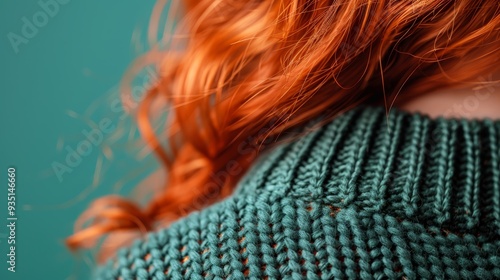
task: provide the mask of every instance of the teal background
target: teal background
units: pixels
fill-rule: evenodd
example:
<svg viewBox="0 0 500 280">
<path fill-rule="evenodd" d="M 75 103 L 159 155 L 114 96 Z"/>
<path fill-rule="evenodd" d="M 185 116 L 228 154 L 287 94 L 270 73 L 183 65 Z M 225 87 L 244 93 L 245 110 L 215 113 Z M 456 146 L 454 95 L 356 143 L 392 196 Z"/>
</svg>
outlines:
<svg viewBox="0 0 500 280">
<path fill-rule="evenodd" d="M 90 129 L 90 123 L 99 121 L 107 116 L 114 117 L 108 106 L 106 97 L 118 83 L 124 72 L 137 54 L 132 42 L 134 30 L 146 30 L 154 1 L 65 0 L 67 4 L 59 5 L 59 11 L 25 44 L 21 44 L 16 55 L 7 35 L 10 31 L 21 35 L 22 17 L 31 18 L 36 13 L 42 10 L 37 1 L 2 0 L 0 4 L 0 61 L 1 65 L 0 118 L 0 261 L 0 279 L 88 279 L 92 264 L 87 255 L 76 256 L 69 253 L 63 244 L 63 239 L 71 233 L 74 221 L 92 199 L 111 192 L 118 181 L 143 164 L 128 154 L 125 146 L 115 148 L 115 158 L 111 161 L 105 161 L 101 171 L 102 177 L 96 189 L 88 189 L 92 184 L 98 158 L 103 156 L 102 146 L 94 148 L 71 173 L 65 173 L 60 182 L 52 169 L 52 162 L 57 161 L 63 163 L 67 154 L 63 147 L 68 145 L 74 148 L 83 138 L 82 129 Z M 16 273 L 7 272 L 7 199 L 7 167 L 17 168 L 16 197 L 17 214 L 16 243 Z M 81 116 L 94 104 L 104 104 L 87 119 L 72 116 Z M 125 189 L 133 185 L 139 179 L 133 176 L 126 180 Z"/>
</svg>

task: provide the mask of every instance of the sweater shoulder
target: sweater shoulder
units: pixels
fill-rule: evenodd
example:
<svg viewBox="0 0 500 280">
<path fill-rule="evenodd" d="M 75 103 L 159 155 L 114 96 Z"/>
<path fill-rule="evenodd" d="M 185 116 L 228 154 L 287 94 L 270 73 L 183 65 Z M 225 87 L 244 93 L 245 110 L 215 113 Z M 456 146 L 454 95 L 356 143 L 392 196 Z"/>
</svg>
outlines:
<svg viewBox="0 0 500 280">
<path fill-rule="evenodd" d="M 215 205 L 191 214 L 166 228 L 148 235 L 146 239 L 136 241 L 133 246 L 123 249 L 100 270 L 96 279 L 255 279 L 341 279 L 345 278 L 408 279 L 500 279 L 498 195 L 500 159 L 499 155 L 500 123 L 433 120 L 417 115 L 394 113 L 388 115 L 381 109 L 365 108 L 350 111 L 299 139 L 276 147 L 259 159 L 239 183 L 233 195 Z M 482 145 L 471 145 L 475 141 Z"/>
<path fill-rule="evenodd" d="M 200 211 L 194 212 L 174 223 L 169 227 L 148 234 L 145 238 L 136 240 L 131 246 L 120 249 L 115 256 L 94 271 L 94 279 L 211 279 L 231 275 L 236 279 L 243 279 L 252 271 L 252 275 L 260 275 L 261 263 L 260 259 L 263 245 L 270 249 L 278 243 L 270 238 L 263 238 L 267 233 L 271 234 L 274 226 L 279 227 L 282 235 L 284 228 L 282 224 L 292 224 L 296 222 L 297 214 L 289 215 L 298 211 L 307 212 L 307 203 L 288 197 L 277 197 L 275 192 L 263 190 L 251 194 L 245 193 L 236 193 L 222 201 Z"/>
</svg>

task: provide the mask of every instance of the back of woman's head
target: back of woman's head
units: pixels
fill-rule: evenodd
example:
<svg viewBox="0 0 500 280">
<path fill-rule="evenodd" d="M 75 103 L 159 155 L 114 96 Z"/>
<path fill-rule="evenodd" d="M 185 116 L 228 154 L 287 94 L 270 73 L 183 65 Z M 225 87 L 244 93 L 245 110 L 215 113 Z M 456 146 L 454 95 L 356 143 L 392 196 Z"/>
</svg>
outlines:
<svg viewBox="0 0 500 280">
<path fill-rule="evenodd" d="M 137 230 L 148 231 L 167 224 L 192 211 L 201 209 L 230 194 L 237 182 L 262 150 L 289 131 L 321 115 L 331 119 L 337 113 L 363 102 L 381 102 L 389 109 L 395 101 L 438 89 L 464 86 L 497 69 L 499 61 L 500 7 L 498 0 L 407 0 L 402 1 L 388 0 L 292 0 L 288 1 L 236 0 L 185 0 L 183 16 L 177 24 L 178 33 L 163 39 L 169 50 L 162 50 L 158 45 L 138 61 L 139 68 L 147 64 L 157 65 L 159 80 L 148 92 L 137 111 L 138 123 L 144 138 L 155 152 L 167 174 L 167 182 L 156 182 L 162 185 L 144 210 L 131 201 L 116 197 L 98 199 L 80 219 L 91 223 L 79 223 L 77 231 L 67 242 L 71 248 L 90 247 L 103 234 Z M 151 117 L 154 100 L 161 100 L 162 107 L 168 111 L 167 128 L 155 134 Z M 158 30 L 155 23 L 159 18 L 162 0 L 153 15 L 152 34 Z"/>
</svg>

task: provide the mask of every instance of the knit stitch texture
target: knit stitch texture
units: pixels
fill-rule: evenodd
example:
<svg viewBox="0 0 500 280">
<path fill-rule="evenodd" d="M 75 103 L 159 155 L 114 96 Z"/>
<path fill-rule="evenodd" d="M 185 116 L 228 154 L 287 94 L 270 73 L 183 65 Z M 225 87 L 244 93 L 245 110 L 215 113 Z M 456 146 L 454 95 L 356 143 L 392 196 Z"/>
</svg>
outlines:
<svg viewBox="0 0 500 280">
<path fill-rule="evenodd" d="M 388 115 L 383 107 L 360 107 L 343 114 L 327 124 L 295 141 L 276 147 L 260 159 L 241 181 L 232 196 L 206 209 L 191 214 L 165 229 L 149 234 L 145 240 L 137 240 L 131 247 L 120 250 L 116 258 L 110 260 L 96 271 L 95 279 L 389 279 L 500 279 L 500 121 L 448 119 L 431 119 L 425 116 L 393 110 Z"/>
</svg>

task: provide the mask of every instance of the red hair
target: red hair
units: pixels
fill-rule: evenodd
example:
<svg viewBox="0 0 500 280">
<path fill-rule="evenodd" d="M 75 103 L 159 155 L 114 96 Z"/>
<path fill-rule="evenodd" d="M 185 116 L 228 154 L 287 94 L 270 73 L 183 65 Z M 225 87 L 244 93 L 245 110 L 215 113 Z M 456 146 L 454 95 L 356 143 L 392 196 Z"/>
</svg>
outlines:
<svg viewBox="0 0 500 280">
<path fill-rule="evenodd" d="M 67 245 L 73 249 L 92 246 L 105 234 L 124 232 L 146 232 L 162 227 L 194 210 L 198 210 L 230 195 L 238 181 L 260 153 L 282 135 L 325 113 L 334 118 L 336 113 L 361 103 L 382 101 L 390 108 L 395 100 L 438 89 L 470 85 L 478 76 L 498 70 L 499 54 L 500 3 L 496 0 L 428 0 L 424 1 L 362 0 L 299 0 L 281 1 L 191 0 L 184 3 L 184 16 L 178 23 L 176 36 L 168 36 L 147 54 L 139 59 L 125 80 L 132 78 L 136 70 L 149 65 L 157 65 L 159 80 L 147 93 L 137 110 L 138 125 L 145 140 L 157 156 L 167 174 L 166 179 L 144 209 L 134 202 L 117 196 L 100 198 L 83 214 L 76 226 L 76 233 L 67 239 Z M 168 114 L 168 126 L 157 134 L 153 128 L 152 104 L 159 100 Z M 157 24 L 165 1 L 160 1 L 154 12 L 151 28 L 152 38 L 157 32 Z M 169 45 L 165 52 L 158 46 Z"/>
</svg>

